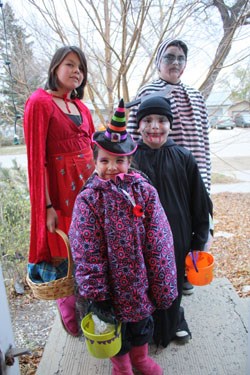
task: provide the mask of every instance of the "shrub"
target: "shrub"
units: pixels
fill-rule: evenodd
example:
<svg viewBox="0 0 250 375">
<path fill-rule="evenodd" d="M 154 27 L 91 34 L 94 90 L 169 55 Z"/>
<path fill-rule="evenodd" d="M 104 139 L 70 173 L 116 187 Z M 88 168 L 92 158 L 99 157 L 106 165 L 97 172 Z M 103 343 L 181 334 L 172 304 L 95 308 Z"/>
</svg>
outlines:
<svg viewBox="0 0 250 375">
<path fill-rule="evenodd" d="M 0 250 L 0 259 L 2 264 L 3 274 L 6 281 L 12 282 L 18 280 L 23 279 L 26 273 L 26 269 L 29 243 L 29 227 L 30 207 L 29 194 L 27 184 L 27 179 L 26 172 L 18 166 L 15 160 L 13 162 L 13 168 L 9 169 L 0 167 Z"/>
</svg>

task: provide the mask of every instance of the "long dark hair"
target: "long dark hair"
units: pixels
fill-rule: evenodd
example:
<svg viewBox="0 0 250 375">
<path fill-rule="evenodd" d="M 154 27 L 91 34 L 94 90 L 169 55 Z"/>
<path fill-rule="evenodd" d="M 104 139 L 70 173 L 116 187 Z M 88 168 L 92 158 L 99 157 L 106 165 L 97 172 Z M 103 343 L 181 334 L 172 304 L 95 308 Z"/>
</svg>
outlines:
<svg viewBox="0 0 250 375">
<path fill-rule="evenodd" d="M 57 50 L 52 58 L 49 68 L 48 73 L 48 77 L 47 81 L 45 85 L 45 89 L 49 89 L 54 91 L 58 91 L 58 85 L 56 73 L 56 70 L 61 63 L 70 52 L 76 53 L 80 61 L 81 68 L 83 72 L 84 77 L 83 81 L 79 87 L 71 93 L 71 99 L 77 98 L 82 99 L 84 96 L 84 89 L 86 85 L 87 81 L 87 73 L 88 73 L 86 57 L 81 49 L 75 46 L 64 46 Z"/>
</svg>

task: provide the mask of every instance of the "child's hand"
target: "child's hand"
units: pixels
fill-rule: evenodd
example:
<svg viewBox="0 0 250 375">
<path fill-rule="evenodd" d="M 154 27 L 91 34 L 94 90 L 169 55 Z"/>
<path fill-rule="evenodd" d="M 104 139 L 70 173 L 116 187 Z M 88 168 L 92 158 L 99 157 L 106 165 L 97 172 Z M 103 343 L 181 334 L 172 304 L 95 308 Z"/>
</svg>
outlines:
<svg viewBox="0 0 250 375">
<path fill-rule="evenodd" d="M 58 217 L 56 212 L 54 208 L 52 207 L 48 209 L 47 210 L 47 215 L 46 222 L 48 231 L 54 233 L 56 228 L 58 224 Z"/>
<path fill-rule="evenodd" d="M 103 301 L 92 301 L 91 305 L 90 303 L 89 311 L 98 316 L 99 319 L 107 323 L 114 324 L 115 326 L 117 322 L 115 317 L 113 308 L 110 300 L 107 300 Z"/>
</svg>

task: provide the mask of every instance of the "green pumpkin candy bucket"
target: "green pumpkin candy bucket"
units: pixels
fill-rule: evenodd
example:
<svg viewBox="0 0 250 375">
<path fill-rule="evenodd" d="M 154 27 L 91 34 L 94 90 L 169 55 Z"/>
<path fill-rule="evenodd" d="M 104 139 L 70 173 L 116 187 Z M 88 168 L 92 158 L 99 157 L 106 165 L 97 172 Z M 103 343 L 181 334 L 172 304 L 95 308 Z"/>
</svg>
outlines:
<svg viewBox="0 0 250 375">
<path fill-rule="evenodd" d="M 86 346 L 89 353 L 93 356 L 97 358 L 102 359 L 109 358 L 114 356 L 120 351 L 121 347 L 121 323 L 118 324 L 118 329 L 114 325 L 109 332 L 102 334 L 95 334 L 94 322 L 92 318 L 92 313 L 88 313 L 82 320 L 81 324 L 81 328 L 85 337 L 86 341 Z"/>
</svg>

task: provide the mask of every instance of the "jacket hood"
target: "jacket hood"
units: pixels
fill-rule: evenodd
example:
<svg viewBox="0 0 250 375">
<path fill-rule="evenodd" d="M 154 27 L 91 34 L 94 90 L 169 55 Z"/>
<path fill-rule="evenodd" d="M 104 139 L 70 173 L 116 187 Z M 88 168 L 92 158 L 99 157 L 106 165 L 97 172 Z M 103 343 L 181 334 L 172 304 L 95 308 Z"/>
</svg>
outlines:
<svg viewBox="0 0 250 375">
<path fill-rule="evenodd" d="M 112 180 L 111 179 L 107 180 L 103 180 L 98 176 L 97 172 L 94 172 L 87 181 L 82 190 L 85 189 L 89 188 L 99 190 L 108 190 L 120 185 L 130 185 L 139 184 L 146 181 L 150 183 L 149 180 L 145 174 L 139 171 L 132 169 L 131 168 L 131 172 L 127 174 L 123 173 L 117 175 L 116 179 L 116 183 Z"/>
</svg>

